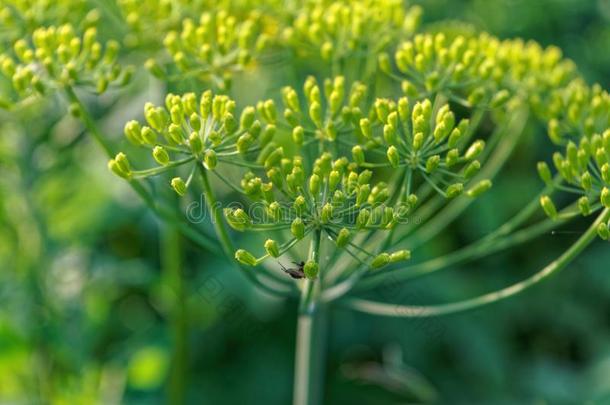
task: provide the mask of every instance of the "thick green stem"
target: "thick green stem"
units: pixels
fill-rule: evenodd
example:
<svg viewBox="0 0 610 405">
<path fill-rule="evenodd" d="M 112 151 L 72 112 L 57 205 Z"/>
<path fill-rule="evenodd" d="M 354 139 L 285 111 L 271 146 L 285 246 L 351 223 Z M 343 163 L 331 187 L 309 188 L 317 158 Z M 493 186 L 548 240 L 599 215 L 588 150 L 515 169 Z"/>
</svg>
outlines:
<svg viewBox="0 0 610 405">
<path fill-rule="evenodd" d="M 171 290 L 170 326 L 173 344 L 173 350 L 171 372 L 168 390 L 168 404 L 185 404 L 186 390 L 188 377 L 188 318 L 186 306 L 186 294 L 182 264 L 182 257 L 180 239 L 180 235 L 174 226 L 168 225 L 162 228 L 160 245 L 162 266 L 166 283 Z"/>
<path fill-rule="evenodd" d="M 295 359 L 294 392 L 293 405 L 309 405 L 320 404 L 323 391 L 325 346 L 326 334 L 326 312 L 324 306 L 319 303 L 320 289 L 320 280 L 304 280 L 297 324 Z M 321 234 L 318 229 L 314 234 L 310 247 L 309 260 L 319 264 L 319 254 Z"/>
</svg>

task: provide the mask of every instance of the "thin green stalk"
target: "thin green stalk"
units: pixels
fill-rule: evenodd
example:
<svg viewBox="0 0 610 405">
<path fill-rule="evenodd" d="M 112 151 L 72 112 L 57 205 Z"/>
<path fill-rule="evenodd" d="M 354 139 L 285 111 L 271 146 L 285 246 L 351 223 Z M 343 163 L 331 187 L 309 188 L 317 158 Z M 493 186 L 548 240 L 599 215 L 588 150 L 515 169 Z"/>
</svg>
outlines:
<svg viewBox="0 0 610 405">
<path fill-rule="evenodd" d="M 306 279 L 303 285 L 297 324 L 293 405 L 313 405 L 321 403 L 323 387 L 326 327 L 324 306 L 319 304 L 320 288 L 320 281 Z M 309 260 L 319 264 L 319 255 L 321 235 L 321 230 L 315 230 L 310 247 Z"/>
<path fill-rule="evenodd" d="M 227 258 L 233 257 L 235 253 L 235 249 L 227 230 L 222 214 L 211 185 L 205 168 L 199 163 L 199 171 L 207 207 L 210 212 L 212 223 L 214 227 L 221 246 Z M 277 296 L 285 296 L 289 295 L 290 291 L 282 289 L 270 285 L 264 282 L 256 276 L 252 269 L 248 269 L 239 264 L 238 268 L 246 278 L 267 293 Z"/>
<path fill-rule="evenodd" d="M 165 281 L 173 293 L 170 312 L 170 325 L 173 344 L 173 350 L 171 370 L 168 389 L 168 404 L 185 404 L 188 376 L 188 320 L 186 304 L 186 298 L 187 294 L 184 281 L 180 235 L 176 228 L 171 225 L 162 225 L 160 249 L 162 268 L 165 277 Z"/>
<path fill-rule="evenodd" d="M 428 306 L 419 306 L 399 305 L 355 298 L 345 301 L 348 306 L 355 310 L 379 316 L 398 317 L 427 317 L 447 315 L 475 309 L 509 298 L 534 286 L 560 271 L 574 260 L 597 236 L 597 229 L 599 224 L 610 219 L 610 209 L 606 208 L 598 217 L 588 229 L 574 244 L 555 260 L 538 272 L 526 279 L 501 290 L 479 296 L 471 299 L 445 304 Z"/>
<path fill-rule="evenodd" d="M 188 224 L 178 218 L 168 209 L 158 206 L 154 200 L 139 182 L 132 180 L 128 182 L 131 187 L 152 211 L 159 217 L 167 222 L 174 223 L 179 228 L 181 232 L 195 243 L 207 250 L 213 251 L 219 247 L 217 241 L 205 234 L 194 229 Z M 67 86 L 65 90 L 66 95 L 71 103 L 74 103 L 79 106 L 80 118 L 87 129 L 109 158 L 114 158 L 114 153 L 110 144 L 101 132 L 85 106 L 71 87 Z"/>
</svg>

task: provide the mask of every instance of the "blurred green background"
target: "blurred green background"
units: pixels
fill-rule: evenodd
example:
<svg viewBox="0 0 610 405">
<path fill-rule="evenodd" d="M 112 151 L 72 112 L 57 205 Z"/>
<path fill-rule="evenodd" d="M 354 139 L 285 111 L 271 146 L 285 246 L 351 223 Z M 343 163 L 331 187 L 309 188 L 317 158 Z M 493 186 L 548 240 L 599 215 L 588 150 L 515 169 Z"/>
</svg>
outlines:
<svg viewBox="0 0 610 405">
<path fill-rule="evenodd" d="M 17 128 L 3 122 L 0 139 L 0 403 L 113 404 L 154 404 L 166 402 L 168 386 L 186 386 L 188 403 L 232 404 L 239 403 L 289 403 L 291 394 L 296 302 L 272 300 L 253 289 L 218 256 L 205 254 L 181 238 L 184 285 L 188 293 L 184 302 L 176 306 L 177 273 L 164 268 L 158 247 L 177 237 L 171 229 L 165 229 L 125 186 L 106 170 L 105 158 L 72 118 L 64 118 L 52 108 L 37 112 L 45 120 L 32 120 Z M 388 404 L 431 402 L 453 404 L 610 404 L 610 248 L 598 241 L 558 277 L 510 301 L 462 315 L 424 320 L 381 319 L 333 308 L 326 373 L 325 403 Z M 610 86 L 610 0 L 421 0 L 426 24 L 455 19 L 504 38 L 517 36 L 560 46 L 590 82 Z M 556 256 L 587 224 L 574 222 L 563 233 L 549 234 L 529 245 L 407 285 L 378 292 L 378 299 L 416 303 L 438 302 L 477 295 L 522 279 Z M 494 192 L 473 206 L 464 217 L 422 250 L 421 255 L 434 255 L 495 228 L 541 187 L 532 166 L 545 146 L 540 127 L 531 124 L 525 140 L 509 165 L 510 176 L 501 177 Z M 118 103 L 102 99 L 93 103 L 108 132 L 118 134 L 125 119 L 138 114 L 146 98 L 160 98 L 164 90 L 153 83 L 144 95 L 140 91 Z M 171 358 L 176 356 L 176 341 L 186 340 L 190 352 L 177 356 L 187 363 L 188 375 L 170 385 Z M 176 308 L 186 311 L 187 329 L 175 328 Z"/>
</svg>

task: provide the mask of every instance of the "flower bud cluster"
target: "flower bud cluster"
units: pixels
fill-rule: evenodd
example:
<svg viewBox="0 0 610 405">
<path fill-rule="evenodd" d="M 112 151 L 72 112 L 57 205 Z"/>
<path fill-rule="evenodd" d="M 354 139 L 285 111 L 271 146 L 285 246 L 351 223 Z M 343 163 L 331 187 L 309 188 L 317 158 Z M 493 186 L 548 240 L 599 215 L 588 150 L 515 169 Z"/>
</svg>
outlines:
<svg viewBox="0 0 610 405">
<path fill-rule="evenodd" d="M 22 98 L 35 94 L 43 94 L 49 89 L 65 86 L 77 86 L 91 89 L 102 94 L 111 86 L 120 86 L 129 82 L 133 72 L 132 67 L 124 68 L 117 62 L 120 45 L 115 41 L 109 41 L 103 45 L 97 39 L 97 32 L 95 28 L 89 28 L 81 35 L 77 35 L 72 25 L 66 24 L 59 26 L 52 26 L 35 30 L 30 38 L 17 40 L 13 45 L 13 53 L 0 54 L 0 74 L 9 79 L 17 95 Z"/>
<path fill-rule="evenodd" d="M 269 123 L 262 123 L 256 119 L 256 112 L 253 107 L 246 107 L 242 112 L 240 117 L 236 117 L 235 102 L 225 95 L 215 95 L 208 89 L 199 98 L 193 93 L 187 93 L 181 96 L 170 94 L 166 97 L 165 106 L 156 106 L 148 102 L 143 109 L 147 125 L 143 125 L 135 120 L 127 122 L 124 131 L 126 137 L 131 143 L 150 149 L 157 167 L 139 171 L 124 170 L 120 173 L 113 169 L 116 159 L 110 161 L 109 166 L 112 171 L 124 178 L 156 176 L 183 165 L 191 166 L 191 171 L 186 181 L 179 177 L 174 177 L 170 183 L 173 189 L 180 195 L 184 195 L 191 182 L 193 172 L 197 166 L 213 172 L 219 163 L 228 162 L 237 165 L 256 165 L 255 161 L 267 162 L 267 151 L 275 133 L 275 126 Z"/>
<path fill-rule="evenodd" d="M 354 60 L 363 55 L 374 55 L 387 47 L 398 39 L 412 34 L 418 26 L 421 18 L 421 8 L 415 7 L 405 10 L 402 0 L 371 0 L 357 1 L 342 0 L 338 1 L 307 1 L 297 13 L 293 24 L 285 28 L 282 34 L 284 43 L 296 51 L 298 55 L 305 57 L 321 57 L 325 62 Z"/>
<path fill-rule="evenodd" d="M 210 81 L 225 87 L 231 77 L 231 73 L 242 69 L 253 61 L 253 57 L 257 55 L 265 46 L 268 41 L 266 36 L 263 32 L 263 24 L 262 15 L 257 12 L 250 13 L 248 17 L 239 20 L 224 10 L 216 12 L 204 12 L 196 22 L 189 18 L 183 19 L 180 30 L 170 30 L 162 42 L 172 59 L 173 63 L 182 74 L 187 74 L 205 81 Z M 157 61 L 151 59 L 147 62 L 147 66 L 153 74 L 162 78 L 167 74 Z"/>
</svg>

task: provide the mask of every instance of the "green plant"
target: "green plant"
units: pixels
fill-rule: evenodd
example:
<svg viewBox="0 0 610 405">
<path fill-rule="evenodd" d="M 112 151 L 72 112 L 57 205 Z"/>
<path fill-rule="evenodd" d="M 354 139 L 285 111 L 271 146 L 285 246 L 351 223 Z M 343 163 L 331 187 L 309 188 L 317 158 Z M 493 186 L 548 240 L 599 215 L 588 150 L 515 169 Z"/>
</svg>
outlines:
<svg viewBox="0 0 610 405">
<path fill-rule="evenodd" d="M 259 8 L 256 2 L 228 2 L 203 13 L 203 5 L 161 1 L 154 15 L 138 15 L 131 2 L 119 2 L 130 33 L 128 46 L 144 54 L 146 68 L 167 86 L 175 85 L 180 91 L 168 92 L 163 105 L 145 104 L 142 120 L 129 120 L 123 134 L 132 145 L 117 153 L 77 93 L 91 88 L 100 95 L 113 85 L 119 89 L 128 84 L 134 71 L 122 65 L 119 44 L 111 39 L 104 46 L 96 40 L 94 27 L 79 32 L 70 25 L 35 29 L 30 40 L 17 40 L 0 59 L 0 67 L 6 81 L 2 106 L 8 109 L 56 91 L 67 98 L 70 112 L 82 121 L 109 156 L 109 170 L 126 180 L 159 217 L 207 250 L 219 245 L 244 276 L 269 295 L 299 298 L 294 398 L 296 404 L 318 403 L 321 391 L 326 311 L 335 302 L 361 312 L 394 317 L 429 317 L 473 309 L 513 296 L 561 270 L 598 236 L 609 240 L 610 198 L 610 95 L 599 86 L 588 86 L 558 49 L 520 40 L 501 40 L 484 33 L 456 33 L 452 29 L 428 31 L 419 26 L 421 8 L 404 9 L 400 1 L 312 1 L 282 10 L 277 4 Z M 501 290 L 461 301 L 427 307 L 375 301 L 363 295 L 388 281 L 402 282 L 471 261 L 534 239 L 579 215 L 597 215 L 589 229 L 556 259 L 528 279 Z M 509 161 L 528 123 L 548 127 L 548 136 L 557 150 L 552 154 L 553 172 L 545 161 L 536 165 L 542 181 L 540 193 L 497 230 L 453 252 L 408 266 L 403 262 L 465 212 L 474 200 L 494 192 L 492 182 Z M 240 102 L 245 90 L 230 85 L 239 74 L 262 75 L 274 71 L 265 58 L 278 53 L 294 79 L 281 84 L 281 91 L 267 91 L 254 106 Z M 156 193 L 156 177 L 185 200 L 204 194 L 215 238 L 175 211 L 176 206 Z M 230 229 L 257 239 L 260 247 L 255 251 L 236 247 Z M 177 246 L 168 242 L 168 268 L 179 267 L 179 254 L 171 253 Z M 164 50 L 146 43 L 150 27 L 158 28 L 153 43 L 163 39 Z M 297 262 L 297 267 L 284 272 L 277 263 Z M 552 202 L 555 195 L 567 202 L 561 210 Z M 230 190 L 220 201 L 218 187 Z M 540 210 L 550 218 L 540 220 Z"/>
</svg>

